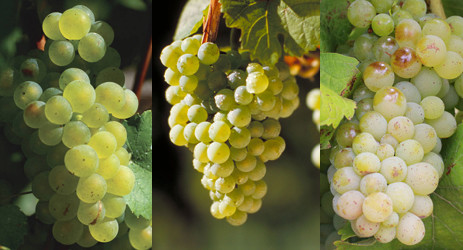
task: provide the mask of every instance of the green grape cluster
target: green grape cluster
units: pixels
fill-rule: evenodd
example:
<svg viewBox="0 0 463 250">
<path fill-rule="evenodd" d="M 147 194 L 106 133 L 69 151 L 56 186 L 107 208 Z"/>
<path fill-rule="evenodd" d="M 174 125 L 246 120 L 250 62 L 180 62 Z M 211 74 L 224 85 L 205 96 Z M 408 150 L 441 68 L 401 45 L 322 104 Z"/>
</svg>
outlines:
<svg viewBox="0 0 463 250">
<path fill-rule="evenodd" d="M 306 103 L 307 107 L 313 111 L 312 115 L 312 119 L 315 124 L 316 124 L 319 131 L 320 131 L 320 89 L 317 88 L 310 90 L 306 97 Z M 312 149 L 311 156 L 313 164 L 318 168 L 320 168 L 320 144 L 319 144 Z"/>
<path fill-rule="evenodd" d="M 138 108 L 138 99 L 132 91 L 124 87 L 124 75 L 120 68 L 120 56 L 110 45 L 114 38 L 114 33 L 110 25 L 102 21 L 96 21 L 91 10 L 81 4 L 60 13 L 55 12 L 48 15 L 43 21 L 43 30 L 47 38 L 44 51 L 34 50 L 23 56 L 19 56 L 13 59 L 10 66 L 1 70 L 0 77 L 0 102 L 11 109 L 0 116 L 1 120 L 7 123 L 5 133 L 11 142 L 20 145 L 27 159 L 24 168 L 25 174 L 32 182 L 32 192 L 39 200 L 36 206 L 36 218 L 46 224 L 53 224 L 52 234 L 57 241 L 66 245 L 77 244 L 83 247 L 90 247 L 100 242 L 109 242 L 116 238 L 125 236 L 117 230 L 124 219 L 126 207 L 125 196 L 131 193 L 135 183 L 135 175 L 128 166 L 132 155 L 126 150 L 127 131 L 120 121 L 134 115 Z M 148 234 L 142 232 L 133 237 L 132 244 L 137 249 L 147 249 L 152 246 L 147 241 Z"/>
<path fill-rule="evenodd" d="M 266 172 L 265 162 L 279 158 L 285 148 L 285 140 L 279 136 L 281 129 L 279 118 L 289 117 L 299 105 L 298 86 L 294 77 L 290 75 L 288 66 L 282 62 L 272 65 L 264 65 L 250 61 L 248 53 L 231 50 L 226 53 L 221 53 L 217 45 L 211 42 L 201 43 L 201 35 L 195 35 L 180 41 L 175 41 L 163 49 L 160 58 L 162 63 L 166 66 L 165 79 L 169 86 L 166 91 L 166 99 L 172 106 L 168 120 L 170 128 L 170 139 L 175 145 L 188 147 L 194 156 L 193 167 L 202 174 L 201 184 L 209 191 L 212 202 L 210 212 L 217 219 L 225 218 L 231 225 L 242 225 L 247 219 L 247 214 L 257 212 L 262 204 L 262 199 L 267 191 L 267 186 L 263 178 Z"/>
<path fill-rule="evenodd" d="M 439 180 L 444 171 L 444 164 L 440 153 L 442 146 L 441 139 L 451 137 L 456 132 L 457 124 L 454 114 L 455 108 L 459 109 L 459 97 L 463 96 L 461 75 L 463 71 L 463 33 L 459 28 L 463 23 L 463 18 L 454 16 L 444 20 L 431 13 L 427 14 L 427 6 L 424 0 L 406 0 L 399 6 L 390 1 L 375 1 L 357 0 L 351 3 L 347 11 L 350 23 L 356 27 L 371 28 L 372 32 L 360 35 L 355 41 L 348 54 L 354 56 L 361 62 L 359 66 L 363 82 L 353 93 L 352 99 L 358 103 L 354 118 L 338 127 L 334 137 L 337 145 L 333 147 L 329 158 L 331 165 L 328 169 L 327 176 L 331 190 L 322 196 L 322 210 L 329 215 L 336 214 L 333 220 L 335 228 L 349 221 L 356 235 L 361 238 L 374 237 L 378 242 L 387 243 L 396 238 L 405 245 L 414 245 L 419 243 L 425 235 L 425 228 L 422 219 L 432 215 L 433 203 L 429 195 L 437 188 Z"/>
</svg>

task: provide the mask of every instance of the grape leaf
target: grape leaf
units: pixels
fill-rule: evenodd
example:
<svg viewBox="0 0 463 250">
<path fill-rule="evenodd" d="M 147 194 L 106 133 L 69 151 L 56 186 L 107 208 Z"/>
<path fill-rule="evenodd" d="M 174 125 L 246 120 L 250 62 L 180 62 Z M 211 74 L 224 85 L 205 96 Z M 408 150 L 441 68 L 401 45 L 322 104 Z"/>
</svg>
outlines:
<svg viewBox="0 0 463 250">
<path fill-rule="evenodd" d="M 338 94 L 329 88 L 323 85 L 320 86 L 321 96 L 321 103 L 322 103 L 320 111 L 320 125 L 330 125 L 334 127 L 334 128 L 338 126 L 342 119 L 345 117 L 349 119 L 352 118 L 355 112 L 356 104 L 354 101 L 338 95 Z"/>
<path fill-rule="evenodd" d="M 354 101 L 344 97 L 349 96 L 359 75 L 359 71 L 357 68 L 358 61 L 354 58 L 334 53 L 321 53 L 320 58 L 321 65 L 320 70 L 321 104 L 321 125 L 332 125 L 335 129 L 344 117 L 348 119 L 352 118 L 355 112 L 356 105 Z"/>
<path fill-rule="evenodd" d="M 267 1 L 249 0 L 221 0 L 222 7 L 227 27 L 241 29 L 241 45 L 244 50 L 250 51 L 251 59 L 256 59 L 265 64 L 275 64 L 280 58 L 282 54 L 282 45 L 280 42 L 280 35 L 283 39 L 284 51 L 290 55 L 299 56 L 311 50 L 314 50 L 319 43 L 319 2 L 312 0 L 295 0 L 281 1 L 271 0 Z"/>
<path fill-rule="evenodd" d="M 321 39 L 320 50 L 323 52 L 334 52 L 338 44 L 345 44 L 352 30 L 352 25 L 346 20 L 347 12 L 348 1 L 344 0 L 322 0 L 321 3 L 322 12 L 320 17 L 321 27 Z"/>
<path fill-rule="evenodd" d="M 0 214 L 2 215 L 2 219 L 0 221 L 0 250 L 4 246 L 12 249 L 16 249 L 24 242 L 24 238 L 27 232 L 27 217 L 21 212 L 17 206 L 13 205 L 6 205 L 4 206 L 0 206 Z"/>
<path fill-rule="evenodd" d="M 152 172 L 145 169 L 133 162 L 130 162 L 129 167 L 133 172 L 136 180 L 135 185 L 132 191 L 129 195 L 125 196 L 126 201 L 128 205 L 132 211 L 136 216 L 142 216 L 147 219 L 151 219 L 152 215 Z"/>
<path fill-rule="evenodd" d="M 197 32 L 197 31 L 202 25 L 203 17 L 207 16 L 207 11 L 210 1 L 208 0 L 189 0 L 185 5 L 179 18 L 173 40 L 180 40 L 193 34 Z"/>
<path fill-rule="evenodd" d="M 435 192 L 430 195 L 433 201 L 434 208 L 431 216 L 423 220 L 426 230 L 425 236 L 419 244 L 412 246 L 406 246 L 400 243 L 397 239 L 387 244 L 382 244 L 371 239 L 366 242 L 362 241 L 360 242 L 352 243 L 345 241 L 338 241 L 334 243 L 340 249 L 352 250 L 353 249 L 414 249 L 460 249 L 463 242 L 463 151 L 463 146 L 461 142 L 463 139 L 463 125 L 459 125 L 455 134 L 450 138 L 443 141 L 443 148 L 441 152 L 446 167 L 443 175 Z"/>
<path fill-rule="evenodd" d="M 150 110 L 149 110 L 140 115 L 138 114 L 123 123 L 127 131 L 127 149 L 132 155 L 131 160 L 141 167 L 146 169 L 152 172 L 152 114 Z"/>
<path fill-rule="evenodd" d="M 454 15 L 463 16 L 463 5 L 461 5 L 461 0 L 442 0 L 442 4 L 444 8 L 446 16 L 449 17 Z"/>
<path fill-rule="evenodd" d="M 125 197 L 128 205 L 132 211 L 137 216 L 142 216 L 148 219 L 150 219 L 152 215 L 152 112 L 149 110 L 140 115 L 138 114 L 123 123 L 127 131 L 127 150 L 132 153 L 132 157 L 128 167 L 132 170 L 135 176 L 135 185 L 131 193 Z"/>
</svg>

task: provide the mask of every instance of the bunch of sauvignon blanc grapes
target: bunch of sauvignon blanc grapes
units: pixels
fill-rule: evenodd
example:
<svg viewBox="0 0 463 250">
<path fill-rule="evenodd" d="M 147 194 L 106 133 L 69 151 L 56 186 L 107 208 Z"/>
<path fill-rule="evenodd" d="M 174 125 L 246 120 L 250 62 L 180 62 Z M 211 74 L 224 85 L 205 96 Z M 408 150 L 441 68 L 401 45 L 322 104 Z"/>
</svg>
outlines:
<svg viewBox="0 0 463 250">
<path fill-rule="evenodd" d="M 307 107 L 313 111 L 312 115 L 312 119 L 315 124 L 316 124 L 319 131 L 320 131 L 320 89 L 317 88 L 310 90 L 306 97 L 306 103 Z M 313 148 L 311 154 L 311 158 L 314 165 L 318 168 L 320 168 L 320 144 L 319 144 Z"/>
<path fill-rule="evenodd" d="M 247 214 L 256 212 L 261 208 L 262 200 L 267 191 L 267 185 L 262 179 L 266 172 L 265 162 L 279 158 L 285 148 L 285 140 L 279 136 L 281 129 L 279 118 L 290 116 L 299 105 L 298 86 L 294 77 L 290 75 L 288 66 L 281 61 L 275 65 L 264 65 L 254 62 L 250 62 L 248 53 L 231 50 L 226 53 L 220 53 L 218 46 L 212 42 L 201 43 L 201 35 L 195 35 L 180 41 L 175 41 L 163 49 L 160 58 L 162 63 L 166 66 L 165 79 L 169 86 L 166 91 L 166 99 L 172 106 L 168 120 L 170 128 L 170 139 L 175 145 L 188 147 L 194 156 L 193 165 L 196 170 L 204 174 L 201 183 L 210 193 L 210 197 L 213 202 L 210 209 L 211 214 L 218 219 L 226 218 L 231 225 L 242 225 L 247 219 Z"/>
<path fill-rule="evenodd" d="M 83 247 L 90 247 L 99 242 L 109 242 L 117 237 L 126 237 L 136 249 L 147 249 L 151 247 L 151 228 L 149 220 L 135 217 L 126 207 L 125 196 L 132 192 L 135 181 L 134 174 L 128 165 L 132 155 L 125 148 L 127 133 L 120 120 L 130 117 L 136 113 L 138 106 L 138 99 L 131 90 L 124 88 L 124 75 L 120 68 L 120 55 L 109 46 L 113 41 L 114 33 L 110 25 L 102 21 L 96 21 L 91 10 L 84 6 L 78 5 L 61 13 L 55 12 L 48 15 L 43 22 L 43 30 L 48 39 L 44 51 L 34 50 L 25 56 L 19 56 L 13 59 L 10 66 L 2 69 L 0 73 L 0 102 L 4 111 L 0 116 L 0 120 L 5 123 L 5 133 L 10 141 L 20 145 L 27 159 L 24 168 L 25 174 L 32 182 L 32 192 L 39 200 L 36 206 L 36 217 L 45 224 L 53 224 L 52 232 L 56 240 L 62 244 L 69 245 L 76 243 Z"/>
<path fill-rule="evenodd" d="M 463 17 L 453 16 L 444 20 L 433 14 L 426 14 L 427 6 L 423 0 L 405 0 L 394 6 L 392 1 L 375 1 L 357 0 L 351 3 L 347 11 L 347 17 L 356 28 L 372 28 L 356 39 L 349 53 L 359 60 L 364 83 L 353 92 L 353 99 L 358 103 L 354 119 L 343 124 L 337 129 L 335 137 L 337 144 L 332 150 L 330 157 L 331 165 L 327 173 L 333 196 L 332 205 L 335 213 L 346 220 L 350 221 L 353 231 L 360 237 L 375 237 L 378 242 L 387 243 L 396 238 L 403 244 L 412 245 L 419 243 L 425 235 L 425 228 L 422 219 L 428 217 L 433 212 L 433 203 L 429 195 L 437 188 L 438 182 L 444 171 L 444 165 L 440 152 L 442 145 L 440 139 L 450 137 L 456 131 L 457 123 L 453 115 L 455 107 L 459 108 L 459 97 L 463 95 L 463 80 L 461 76 L 463 69 Z"/>
</svg>

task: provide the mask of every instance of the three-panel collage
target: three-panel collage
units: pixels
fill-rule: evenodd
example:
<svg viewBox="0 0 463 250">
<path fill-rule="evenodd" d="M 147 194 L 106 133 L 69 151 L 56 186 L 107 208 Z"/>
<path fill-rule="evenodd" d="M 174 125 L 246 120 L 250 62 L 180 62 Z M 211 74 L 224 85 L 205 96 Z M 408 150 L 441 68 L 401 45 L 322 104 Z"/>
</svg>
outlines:
<svg viewBox="0 0 463 250">
<path fill-rule="evenodd" d="M 463 1 L 455 0 L 178 0 L 162 1 L 142 0 L 20 0 L 0 2 L 0 201 L 0 250 L 366 250 L 463 250 L 463 128 L 459 126 L 463 119 Z"/>
</svg>

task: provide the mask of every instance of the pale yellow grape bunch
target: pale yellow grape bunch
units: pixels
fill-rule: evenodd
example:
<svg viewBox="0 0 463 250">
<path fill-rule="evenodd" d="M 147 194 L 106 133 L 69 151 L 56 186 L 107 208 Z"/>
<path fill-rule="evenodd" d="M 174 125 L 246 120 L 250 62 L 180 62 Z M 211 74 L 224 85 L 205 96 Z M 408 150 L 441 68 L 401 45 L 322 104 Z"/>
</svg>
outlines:
<svg viewBox="0 0 463 250">
<path fill-rule="evenodd" d="M 164 77 L 169 86 L 165 95 L 167 102 L 172 105 L 168 122 L 170 128 L 169 137 L 174 145 L 188 147 L 194 156 L 193 167 L 203 174 L 201 183 L 209 192 L 212 203 L 210 210 L 212 216 L 218 219 L 225 219 L 232 225 L 242 225 L 247 219 L 248 214 L 258 212 L 268 187 L 263 179 L 266 173 L 266 161 L 278 159 L 285 149 L 285 140 L 280 136 L 281 128 L 279 119 L 290 116 L 299 105 L 299 90 L 295 77 L 290 75 L 288 66 L 284 62 L 280 62 L 275 65 L 263 65 L 249 60 L 249 54 L 232 50 L 226 53 L 221 53 L 217 45 L 211 42 L 201 43 L 201 35 L 195 35 L 180 41 L 175 41 L 163 49 L 160 58 L 163 65 L 167 67 Z"/>
<path fill-rule="evenodd" d="M 43 30 L 48 39 L 46 49 L 25 58 L 11 66 L 11 70 L 19 74 L 21 81 L 17 84 L 12 84 L 0 91 L 19 112 L 6 123 L 15 128 L 10 141 L 21 146 L 27 158 L 24 168 L 25 174 L 33 184 L 32 192 L 39 200 L 36 209 L 36 217 L 43 223 L 53 225 L 52 233 L 55 239 L 62 244 L 68 245 L 77 244 L 83 247 L 90 247 L 100 242 L 109 242 L 115 239 L 118 233 L 122 235 L 127 232 L 118 232 L 122 222 L 120 218 L 126 212 L 126 201 L 124 197 L 131 193 L 136 182 L 134 173 L 129 166 L 131 155 L 127 149 L 127 132 L 121 121 L 134 115 L 138 108 L 138 99 L 130 89 L 125 88 L 124 74 L 120 69 L 120 55 L 109 46 L 114 38 L 114 33 L 110 25 L 102 21 L 96 21 L 92 11 L 83 5 L 78 5 L 61 13 L 55 12 L 48 15 L 43 22 Z M 126 235 L 136 249 L 150 249 L 151 232 L 148 226 L 132 232 L 132 236 Z"/>
<path fill-rule="evenodd" d="M 357 102 L 357 110 L 353 119 L 340 125 L 334 137 L 337 145 L 331 150 L 330 161 L 332 165 L 329 169 L 328 176 L 333 196 L 333 207 L 337 215 L 349 221 L 355 234 L 360 237 L 373 237 L 381 243 L 387 243 L 396 238 L 404 245 L 415 245 L 422 241 L 426 232 L 422 220 L 432 214 L 433 204 L 430 196 L 436 189 L 444 170 L 443 160 L 440 153 L 442 147 L 441 140 L 452 136 L 456 130 L 457 122 L 452 113 L 463 94 L 463 83 L 461 75 L 463 71 L 463 42 L 460 31 L 456 27 L 462 24 L 461 18 L 451 17 L 446 20 L 441 19 L 432 14 L 427 14 L 427 6 L 424 0 L 405 0 L 402 5 L 393 5 L 393 1 L 377 1 L 355 0 L 348 9 L 348 20 L 356 27 L 371 27 L 373 33 L 363 35 L 356 39 L 352 47 L 353 56 L 359 60 L 363 83 L 354 90 L 352 99 Z M 454 79 L 454 84 L 448 81 Z"/>
<path fill-rule="evenodd" d="M 307 95 L 306 99 L 306 103 L 307 107 L 313 111 L 312 119 L 313 121 L 317 126 L 318 130 L 320 130 L 320 89 L 312 89 Z M 311 153 L 311 158 L 314 165 L 318 168 L 320 168 L 320 145 L 316 145 L 313 149 Z"/>
</svg>

